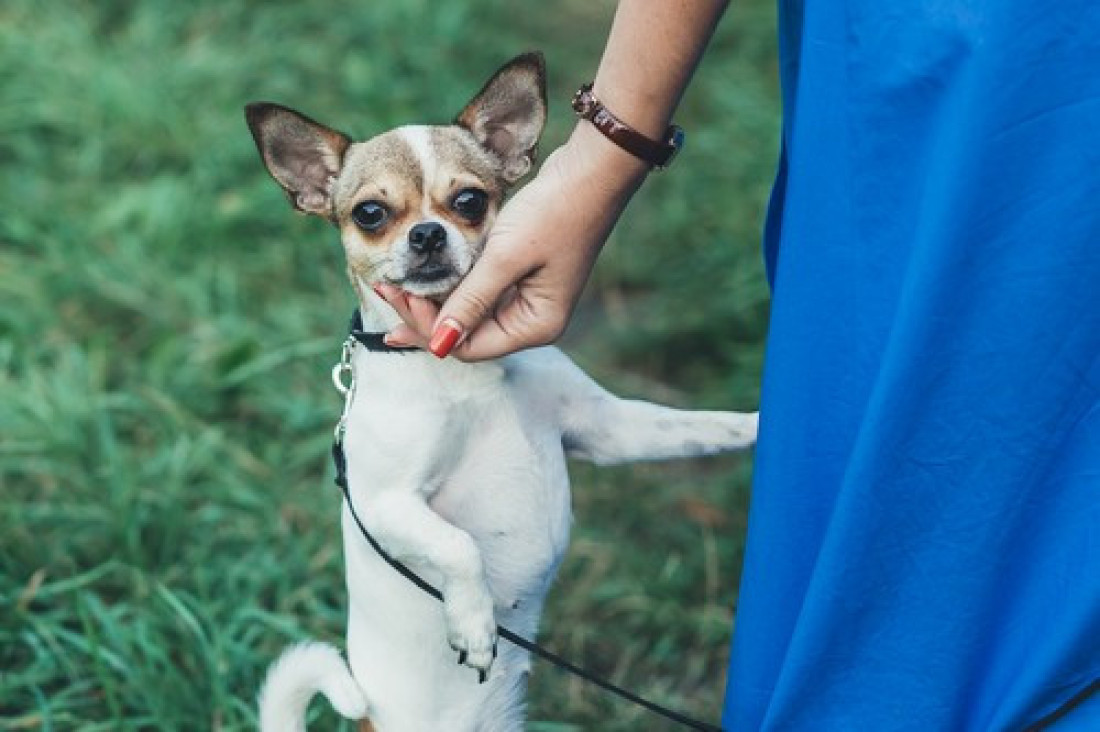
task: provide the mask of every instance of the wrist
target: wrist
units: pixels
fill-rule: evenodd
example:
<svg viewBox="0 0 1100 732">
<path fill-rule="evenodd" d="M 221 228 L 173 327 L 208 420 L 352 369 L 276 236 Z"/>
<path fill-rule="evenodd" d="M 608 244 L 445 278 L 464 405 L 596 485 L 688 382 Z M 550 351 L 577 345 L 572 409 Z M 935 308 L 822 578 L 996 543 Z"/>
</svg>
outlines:
<svg viewBox="0 0 1100 732">
<path fill-rule="evenodd" d="M 623 149 L 606 137 L 589 122 L 582 120 L 577 123 L 565 146 L 578 169 L 585 171 L 584 178 L 597 185 L 600 190 L 612 196 L 628 198 L 641 185 L 651 168 L 649 164 Z"/>
<path fill-rule="evenodd" d="M 620 80 L 616 83 L 602 83 L 598 75 L 593 84 L 592 91 L 599 100 L 621 120 L 635 130 L 652 139 L 661 139 L 667 130 L 671 113 L 671 103 L 659 92 L 652 90 L 631 86 Z"/>
<path fill-rule="evenodd" d="M 594 93 L 592 84 L 585 84 L 580 87 L 574 96 L 571 105 L 578 117 L 589 122 L 605 137 L 621 148 L 658 170 L 662 170 L 668 167 L 676 156 L 683 144 L 684 134 L 681 128 L 671 124 L 660 137 L 656 139 L 640 132 L 609 109 Z"/>
</svg>

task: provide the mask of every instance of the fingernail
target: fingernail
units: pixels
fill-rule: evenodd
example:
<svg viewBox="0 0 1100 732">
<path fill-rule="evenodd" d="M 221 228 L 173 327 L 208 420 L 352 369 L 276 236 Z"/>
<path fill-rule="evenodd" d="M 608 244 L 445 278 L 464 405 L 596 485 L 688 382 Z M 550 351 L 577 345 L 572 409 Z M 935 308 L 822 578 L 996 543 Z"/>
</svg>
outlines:
<svg viewBox="0 0 1100 732">
<path fill-rule="evenodd" d="M 384 345 L 397 348 L 406 347 L 413 345 L 396 337 L 389 333 L 383 336 Z"/>
<path fill-rule="evenodd" d="M 371 285 L 372 289 L 376 295 L 383 299 L 385 299 L 382 289 L 381 285 L 376 283 Z"/>
<path fill-rule="evenodd" d="M 441 359 L 446 357 L 451 351 L 457 343 L 462 334 L 461 326 L 450 317 L 441 322 L 433 333 L 429 345 L 429 349 L 436 357 Z"/>
</svg>

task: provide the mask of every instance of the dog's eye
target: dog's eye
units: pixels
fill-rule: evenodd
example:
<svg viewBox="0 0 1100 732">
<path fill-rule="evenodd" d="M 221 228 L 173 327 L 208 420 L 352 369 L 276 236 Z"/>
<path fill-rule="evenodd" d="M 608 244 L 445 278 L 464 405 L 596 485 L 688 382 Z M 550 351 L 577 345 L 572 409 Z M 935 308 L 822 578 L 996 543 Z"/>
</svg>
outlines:
<svg viewBox="0 0 1100 732">
<path fill-rule="evenodd" d="M 379 202 L 371 200 L 359 203 L 352 209 L 351 216 L 354 222 L 362 229 L 366 231 L 375 231 L 386 221 L 389 216 L 389 212 L 387 208 Z"/>
<path fill-rule="evenodd" d="M 452 208 L 465 218 L 473 222 L 477 222 L 484 216 L 488 205 L 488 195 L 483 191 L 476 189 L 464 189 L 456 194 L 452 202 Z"/>
</svg>

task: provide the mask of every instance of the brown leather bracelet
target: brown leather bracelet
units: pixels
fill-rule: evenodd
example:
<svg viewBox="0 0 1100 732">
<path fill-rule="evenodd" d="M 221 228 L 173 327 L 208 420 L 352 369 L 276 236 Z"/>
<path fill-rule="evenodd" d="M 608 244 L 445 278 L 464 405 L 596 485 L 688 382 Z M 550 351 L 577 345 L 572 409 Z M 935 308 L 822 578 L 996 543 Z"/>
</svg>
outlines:
<svg viewBox="0 0 1100 732">
<path fill-rule="evenodd" d="M 593 83 L 586 83 L 579 88 L 572 101 L 572 106 L 578 117 L 588 120 L 604 135 L 611 141 L 623 149 L 653 166 L 659 171 L 668 167 L 682 147 L 684 140 L 684 132 L 678 125 L 671 125 L 667 130 L 662 141 L 658 141 L 645 136 L 620 120 L 605 107 L 592 92 Z"/>
</svg>

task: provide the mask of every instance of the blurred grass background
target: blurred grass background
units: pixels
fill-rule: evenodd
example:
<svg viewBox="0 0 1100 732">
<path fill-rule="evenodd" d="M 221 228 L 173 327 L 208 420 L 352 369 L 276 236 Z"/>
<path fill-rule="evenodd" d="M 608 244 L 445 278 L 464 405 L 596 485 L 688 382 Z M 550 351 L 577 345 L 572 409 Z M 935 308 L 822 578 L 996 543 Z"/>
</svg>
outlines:
<svg viewBox="0 0 1100 732">
<path fill-rule="evenodd" d="M 608 0 L 565 0 L 522 7 L 508 0 L 333 2 L 4 0 L 0 16 L 0 730 L 238 730 L 255 726 L 254 697 L 267 663 L 290 641 L 311 636 L 342 642 L 344 589 L 328 444 L 339 404 L 327 378 L 353 302 L 334 233 L 321 222 L 294 216 L 260 164 L 240 112 L 247 100 L 278 100 L 361 137 L 407 122 L 447 121 L 498 65 L 528 47 L 547 52 L 552 117 L 543 150 L 560 143 L 572 123 L 567 103 L 574 88 L 593 74 L 614 7 Z M 730 8 L 677 118 L 689 132 L 687 149 L 673 170 L 647 181 L 607 248 L 564 345 L 601 382 L 619 392 L 695 407 L 753 408 L 757 400 L 767 297 L 757 244 L 778 134 L 772 0 L 741 0 Z M 718 719 L 742 548 L 750 456 L 700 462 L 603 470 L 574 466 L 575 538 L 544 617 L 545 643 L 617 682 L 701 717 Z M 530 730 L 665 730 L 663 723 L 538 663 L 531 689 Z M 313 707 L 318 729 L 347 728 L 320 702 Z"/>
</svg>

